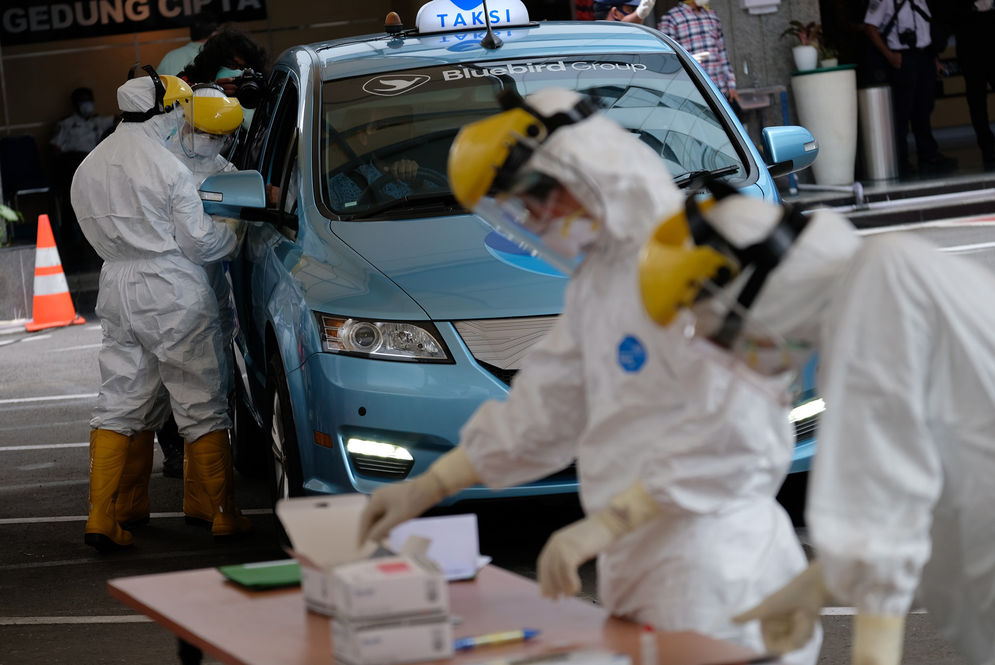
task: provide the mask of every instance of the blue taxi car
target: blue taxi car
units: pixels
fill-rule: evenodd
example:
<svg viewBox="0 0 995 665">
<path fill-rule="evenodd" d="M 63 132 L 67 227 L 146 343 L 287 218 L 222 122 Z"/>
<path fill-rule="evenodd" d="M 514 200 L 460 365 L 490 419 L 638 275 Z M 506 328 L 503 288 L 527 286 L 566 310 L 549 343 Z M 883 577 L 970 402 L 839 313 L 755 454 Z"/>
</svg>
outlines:
<svg viewBox="0 0 995 665">
<path fill-rule="evenodd" d="M 461 126 L 499 111 L 495 92 L 509 85 L 524 95 L 546 86 L 567 86 L 595 98 L 607 114 L 654 147 L 681 185 L 702 172 L 720 175 L 743 192 L 775 201 L 778 196 L 772 177 L 806 167 L 818 152 L 811 134 L 798 126 L 765 129 L 766 164 L 721 95 L 692 58 L 669 38 L 644 26 L 603 22 L 531 22 L 520 0 L 490 0 L 485 16 L 481 0 L 434 0 L 423 6 L 413 27 L 387 26 L 384 33 L 294 47 L 278 58 L 236 161 L 241 169 L 259 171 L 267 189 L 267 207 L 241 210 L 249 228 L 240 257 L 230 265 L 237 311 L 235 458 L 240 471 L 269 469 L 276 498 L 307 493 L 371 492 L 380 485 L 417 474 L 458 442 L 460 428 L 483 400 L 504 398 L 527 350 L 548 330 L 562 305 L 565 278 L 461 209 L 450 193 L 445 173 L 449 145 Z M 471 487 L 450 500 L 574 492 L 577 478 L 570 468 L 532 483 L 500 491 Z M 794 470 L 804 469 L 809 452 L 801 445 Z M 799 432 L 816 417 L 809 404 Z"/>
</svg>

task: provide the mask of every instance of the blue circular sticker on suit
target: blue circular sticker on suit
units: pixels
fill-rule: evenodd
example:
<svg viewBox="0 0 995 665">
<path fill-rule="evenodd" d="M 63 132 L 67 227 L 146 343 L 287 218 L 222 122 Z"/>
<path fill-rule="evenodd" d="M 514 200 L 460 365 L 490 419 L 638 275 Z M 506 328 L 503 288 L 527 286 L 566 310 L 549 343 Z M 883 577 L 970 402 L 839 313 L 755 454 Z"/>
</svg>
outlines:
<svg viewBox="0 0 995 665">
<path fill-rule="evenodd" d="M 619 344 L 618 349 L 618 361 L 620 366 L 627 372 L 637 372 L 644 366 L 646 359 L 646 352 L 645 348 L 640 340 L 634 336 L 630 335 L 624 338 Z"/>
</svg>

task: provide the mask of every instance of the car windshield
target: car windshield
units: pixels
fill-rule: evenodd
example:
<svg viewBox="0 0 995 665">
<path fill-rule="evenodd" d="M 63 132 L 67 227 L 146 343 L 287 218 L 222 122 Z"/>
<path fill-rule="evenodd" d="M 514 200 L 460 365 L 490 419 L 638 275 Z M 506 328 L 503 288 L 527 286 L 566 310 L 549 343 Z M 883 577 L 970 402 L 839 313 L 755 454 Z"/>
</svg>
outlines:
<svg viewBox="0 0 995 665">
<path fill-rule="evenodd" d="M 500 111 L 495 92 L 502 86 L 514 86 L 522 96 L 549 86 L 569 87 L 595 98 L 610 117 L 639 136 L 660 155 L 675 178 L 691 172 L 723 170 L 724 174 L 747 174 L 739 148 L 724 120 L 718 117 L 675 53 L 532 58 L 439 66 L 327 81 L 322 88 L 321 140 L 324 202 L 333 212 L 351 220 L 383 215 L 422 216 L 460 212 L 449 190 L 445 173 L 449 147 L 460 127 Z"/>
</svg>

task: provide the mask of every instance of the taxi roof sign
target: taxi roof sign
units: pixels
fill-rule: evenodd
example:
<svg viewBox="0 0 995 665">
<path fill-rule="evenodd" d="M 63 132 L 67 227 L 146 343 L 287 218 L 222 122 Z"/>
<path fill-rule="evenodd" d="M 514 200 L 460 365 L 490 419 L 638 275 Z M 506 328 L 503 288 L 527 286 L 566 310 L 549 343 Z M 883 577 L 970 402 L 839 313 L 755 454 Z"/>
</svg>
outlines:
<svg viewBox="0 0 995 665">
<path fill-rule="evenodd" d="M 521 0 L 490 0 L 486 5 L 486 17 L 484 0 L 430 0 L 419 9 L 416 19 L 416 27 L 419 34 L 460 30 L 479 30 L 486 29 L 488 21 L 492 27 L 497 28 L 515 25 L 527 25 L 530 21 L 527 9 Z"/>
</svg>

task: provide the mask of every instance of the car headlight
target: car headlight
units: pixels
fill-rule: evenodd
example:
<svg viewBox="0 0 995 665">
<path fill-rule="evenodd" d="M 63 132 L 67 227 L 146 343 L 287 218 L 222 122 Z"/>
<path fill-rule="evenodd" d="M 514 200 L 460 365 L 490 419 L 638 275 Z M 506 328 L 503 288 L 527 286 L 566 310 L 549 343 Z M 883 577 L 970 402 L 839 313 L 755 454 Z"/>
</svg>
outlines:
<svg viewBox="0 0 995 665">
<path fill-rule="evenodd" d="M 323 350 L 327 352 L 355 355 L 377 359 L 422 362 L 453 362 L 435 326 L 427 322 L 420 323 L 385 321 L 338 317 L 316 312 Z"/>
</svg>

